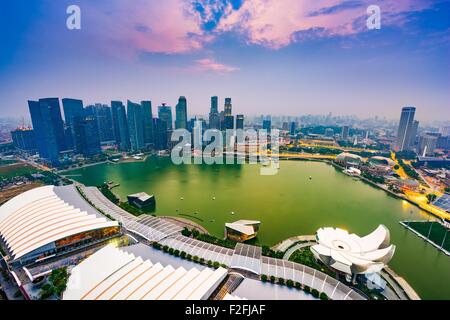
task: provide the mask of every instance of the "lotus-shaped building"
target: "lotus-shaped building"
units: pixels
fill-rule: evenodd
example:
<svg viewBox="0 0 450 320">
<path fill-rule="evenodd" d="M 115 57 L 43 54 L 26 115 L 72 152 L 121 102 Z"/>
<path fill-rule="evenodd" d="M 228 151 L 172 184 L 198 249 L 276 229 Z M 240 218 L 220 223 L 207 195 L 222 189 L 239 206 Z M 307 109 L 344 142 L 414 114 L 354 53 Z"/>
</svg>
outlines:
<svg viewBox="0 0 450 320">
<path fill-rule="evenodd" d="M 318 244 L 311 247 L 311 250 L 315 257 L 331 268 L 344 273 L 353 275 L 358 274 L 368 274 L 380 272 L 391 259 L 395 251 L 395 246 L 390 244 L 390 235 L 389 231 L 384 225 L 380 225 L 379 227 L 367 236 L 361 237 L 355 234 L 350 234 L 345 230 L 337 228 L 320 228 L 317 232 L 316 236 Z"/>
</svg>

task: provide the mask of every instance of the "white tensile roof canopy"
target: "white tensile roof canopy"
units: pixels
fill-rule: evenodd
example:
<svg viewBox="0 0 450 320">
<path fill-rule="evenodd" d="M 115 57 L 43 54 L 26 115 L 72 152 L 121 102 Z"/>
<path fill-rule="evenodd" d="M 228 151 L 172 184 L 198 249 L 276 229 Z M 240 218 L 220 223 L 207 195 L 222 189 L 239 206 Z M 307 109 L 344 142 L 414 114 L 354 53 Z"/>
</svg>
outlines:
<svg viewBox="0 0 450 320">
<path fill-rule="evenodd" d="M 58 240 L 87 231 L 111 227 L 119 226 L 118 222 L 109 220 L 99 213 L 83 199 L 73 185 L 60 187 L 52 186 L 45 186 L 27 191 L 13 198 L 0 207 L 0 236 L 6 245 L 13 259 L 18 259 L 35 250 Z"/>
<path fill-rule="evenodd" d="M 311 247 L 313 254 L 325 264 L 339 271 L 349 274 L 366 274 L 380 272 L 392 258 L 395 251 L 395 246 L 390 244 L 390 236 L 389 231 L 384 225 L 380 225 L 379 227 L 367 236 L 361 237 L 355 234 L 350 234 L 345 230 L 337 228 L 322 228 L 317 231 L 317 238 L 318 244 Z"/>
<path fill-rule="evenodd" d="M 98 251 L 73 268 L 70 275 L 66 290 L 63 295 L 63 300 L 202 300 L 207 299 L 227 275 L 227 270 L 221 267 L 215 270 L 208 268 L 201 270 L 194 268 L 187 270 L 182 267 L 176 269 L 170 265 L 164 266 L 159 263 L 153 264 L 150 260 L 146 260 L 112 246 L 108 245 Z"/>
</svg>

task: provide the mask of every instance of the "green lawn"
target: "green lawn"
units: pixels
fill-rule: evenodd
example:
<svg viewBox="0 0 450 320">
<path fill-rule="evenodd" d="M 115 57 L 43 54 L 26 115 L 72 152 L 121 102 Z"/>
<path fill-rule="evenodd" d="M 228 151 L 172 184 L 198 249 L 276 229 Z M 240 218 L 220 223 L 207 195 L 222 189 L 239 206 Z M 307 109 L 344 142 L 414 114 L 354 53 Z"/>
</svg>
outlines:
<svg viewBox="0 0 450 320">
<path fill-rule="evenodd" d="M 450 251 L 450 230 L 446 228 L 437 222 L 432 222 L 425 221 L 421 222 L 403 222 L 407 225 L 422 235 L 426 237 L 429 235 L 429 240 L 437 245 L 441 247 L 445 236 L 445 241 L 443 247 L 445 250 Z M 448 232 L 447 236 L 444 235 Z M 431 233 L 430 230 L 430 225 L 431 227 Z"/>
<path fill-rule="evenodd" d="M 0 178 L 9 179 L 26 174 L 30 174 L 38 172 L 35 168 L 19 163 L 18 164 L 14 164 L 6 166 L 1 166 L 0 169 Z"/>
</svg>

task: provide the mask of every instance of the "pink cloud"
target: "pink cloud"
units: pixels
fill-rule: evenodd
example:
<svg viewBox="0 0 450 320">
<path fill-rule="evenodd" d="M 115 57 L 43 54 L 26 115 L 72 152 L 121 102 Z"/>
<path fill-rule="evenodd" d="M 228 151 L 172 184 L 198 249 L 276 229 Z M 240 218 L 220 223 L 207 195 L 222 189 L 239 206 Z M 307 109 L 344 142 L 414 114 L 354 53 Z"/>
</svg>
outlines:
<svg viewBox="0 0 450 320">
<path fill-rule="evenodd" d="M 365 23 L 355 24 L 355 21 L 363 21 L 367 17 L 366 8 L 372 4 L 379 4 L 382 11 L 382 25 L 401 25 L 405 22 L 402 13 L 421 10 L 430 6 L 432 0 L 361 0 L 362 6 L 350 6 L 340 10 L 332 10 L 325 14 L 323 9 L 336 7 L 348 4 L 348 0 L 245 0 L 237 11 L 228 3 L 199 0 L 203 5 L 204 11 L 203 17 L 194 9 L 193 0 L 135 0 L 131 1 L 119 0 L 110 0 L 105 3 L 90 1 L 82 6 L 82 12 L 87 18 L 88 22 L 82 26 L 90 34 L 95 45 L 113 54 L 134 57 L 137 52 L 165 53 L 169 54 L 190 52 L 202 49 L 208 43 L 212 41 L 222 33 L 232 31 L 242 35 L 247 42 L 275 49 L 281 48 L 307 37 L 324 37 L 356 34 L 365 30 Z M 211 33 L 202 29 L 202 23 L 211 19 L 219 11 L 223 13 L 222 17 L 217 26 Z M 311 30 L 317 30 L 313 33 L 299 36 L 299 33 Z M 210 63 L 210 70 L 215 64 Z M 319 14 L 312 15 L 313 11 Z"/>
<path fill-rule="evenodd" d="M 89 2 L 82 6 L 82 13 L 86 15 L 89 22 L 82 27 L 91 34 L 97 46 L 101 46 L 108 50 L 119 50 L 119 54 L 133 54 L 140 51 L 159 53 L 184 53 L 202 48 L 204 43 L 210 41 L 211 37 L 205 34 L 201 28 L 201 21 L 199 16 L 192 8 L 189 1 L 181 0 L 135 0 L 131 1 L 117 0 L 108 0 L 104 6 L 101 2 Z"/>
<path fill-rule="evenodd" d="M 222 32 L 233 31 L 243 34 L 247 42 L 264 46 L 274 49 L 279 49 L 296 41 L 296 33 L 313 29 L 320 30 L 315 36 L 350 35 L 365 31 L 365 26 L 355 26 L 355 21 L 367 17 L 366 8 L 372 4 L 379 4 L 382 14 L 382 25 L 400 25 L 405 22 L 399 14 L 414 11 L 422 10 L 430 6 L 431 0 L 392 0 L 384 1 L 362 0 L 363 6 L 350 6 L 344 9 L 331 11 L 323 15 L 323 9 L 341 6 L 347 1 L 339 0 L 315 0 L 311 1 L 291 0 L 246 0 L 239 10 L 230 12 L 220 21 L 217 30 Z M 312 12 L 322 12 L 322 14 L 311 15 Z"/>
<path fill-rule="evenodd" d="M 234 72 L 239 70 L 239 68 L 223 64 L 217 62 L 213 59 L 209 58 L 205 58 L 203 59 L 195 60 L 195 64 L 194 69 L 200 71 L 209 71 L 217 73 L 229 73 Z"/>
</svg>

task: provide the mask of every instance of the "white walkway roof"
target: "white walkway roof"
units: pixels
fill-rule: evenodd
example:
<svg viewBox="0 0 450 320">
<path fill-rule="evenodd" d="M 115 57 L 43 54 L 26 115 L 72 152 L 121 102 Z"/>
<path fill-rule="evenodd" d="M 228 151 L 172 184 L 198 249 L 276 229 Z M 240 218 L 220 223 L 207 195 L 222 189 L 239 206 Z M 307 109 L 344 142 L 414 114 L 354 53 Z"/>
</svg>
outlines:
<svg viewBox="0 0 450 320">
<path fill-rule="evenodd" d="M 135 256 L 112 246 L 108 245 L 92 255 L 72 269 L 67 288 L 63 295 L 63 300 L 196 300 L 207 299 L 227 275 L 227 270 L 223 268 L 214 269 L 206 268 L 201 271 L 195 268 L 187 270 L 182 267 L 176 269 L 169 265 L 164 267 L 160 263 L 153 264 L 149 261 Z"/>
<path fill-rule="evenodd" d="M 44 186 L 23 193 L 15 197 L 0 207 L 0 236 L 6 244 L 11 254 L 13 259 L 17 259 L 41 247 L 63 238 L 83 232 L 108 227 L 118 226 L 118 221 L 110 221 L 100 214 L 83 199 L 74 186 L 57 187 L 53 186 Z"/>
</svg>

